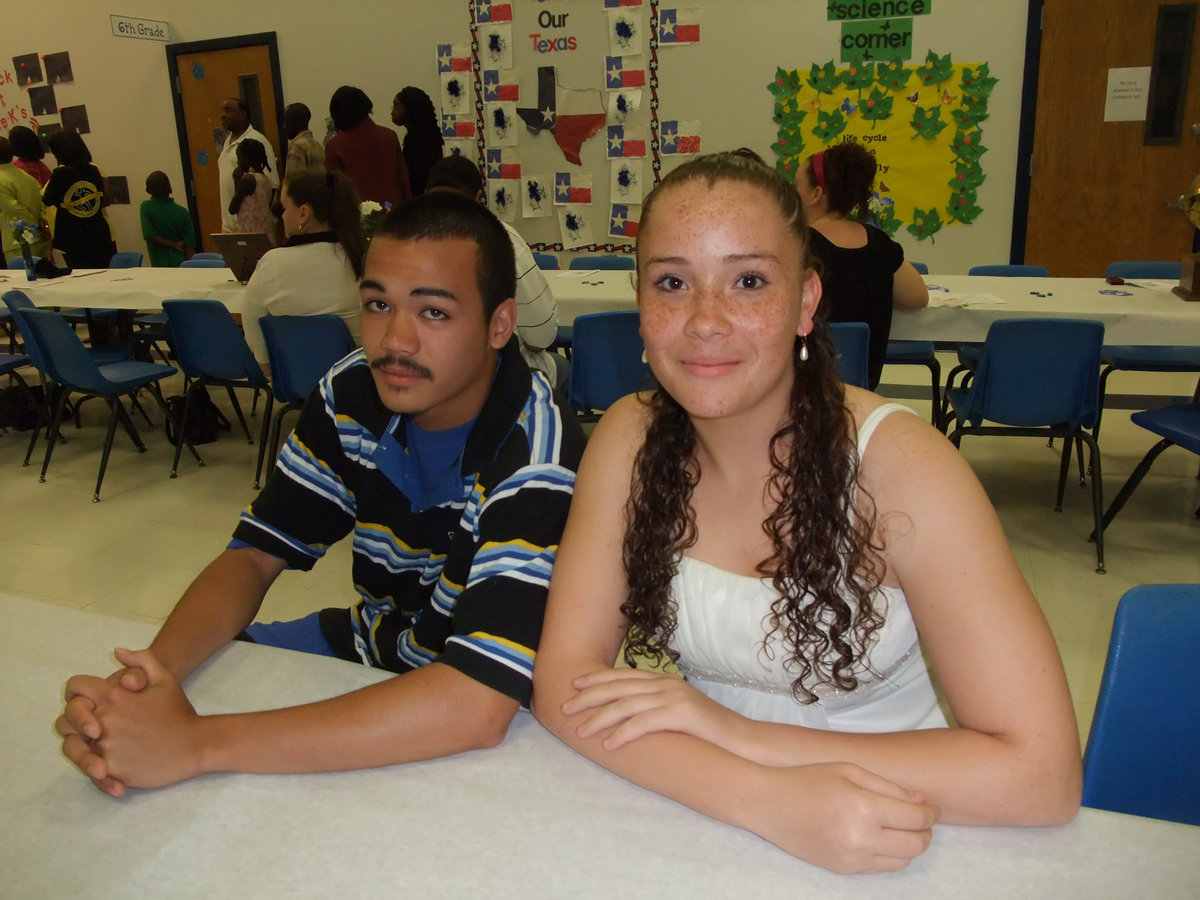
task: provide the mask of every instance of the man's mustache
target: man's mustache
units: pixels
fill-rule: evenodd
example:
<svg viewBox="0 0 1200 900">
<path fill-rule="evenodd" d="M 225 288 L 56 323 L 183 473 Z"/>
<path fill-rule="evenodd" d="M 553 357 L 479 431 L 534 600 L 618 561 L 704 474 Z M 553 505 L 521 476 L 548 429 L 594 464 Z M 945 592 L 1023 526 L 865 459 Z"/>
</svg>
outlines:
<svg viewBox="0 0 1200 900">
<path fill-rule="evenodd" d="M 391 368 L 403 368 L 427 380 L 433 380 L 433 372 L 429 369 L 407 357 L 388 355 L 371 360 L 370 365 L 372 369 Z"/>
</svg>

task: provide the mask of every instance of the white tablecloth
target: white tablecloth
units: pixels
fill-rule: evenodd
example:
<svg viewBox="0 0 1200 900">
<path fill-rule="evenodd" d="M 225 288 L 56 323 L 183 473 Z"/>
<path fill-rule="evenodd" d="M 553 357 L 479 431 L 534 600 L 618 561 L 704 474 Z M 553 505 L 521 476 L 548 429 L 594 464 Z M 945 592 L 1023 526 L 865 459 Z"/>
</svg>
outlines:
<svg viewBox="0 0 1200 900">
<path fill-rule="evenodd" d="M 142 267 L 128 269 L 78 270 L 69 276 L 27 282 L 23 272 L 8 271 L 6 278 L 0 278 L 0 293 L 14 288 L 24 291 L 37 306 L 83 307 L 146 310 L 160 309 L 164 299 L 210 299 L 222 301 L 235 313 L 240 312 L 244 287 L 236 281 L 228 269 L 202 268 L 160 268 Z"/>
<path fill-rule="evenodd" d="M 147 625 L 0 594 L 5 626 L 0 632 L 0 746 L 4 755 L 0 772 L 0 896 L 17 898 L 426 896 L 461 897 L 733 898 L 737 897 L 906 898 L 1196 898 L 1200 884 L 1200 828 L 1085 809 L 1072 825 L 1047 830 L 937 826 L 933 845 L 902 874 L 840 877 L 797 860 L 749 834 L 714 821 L 625 782 L 578 756 L 521 712 L 501 747 L 446 759 L 363 772 L 296 776 L 213 775 L 157 791 L 133 791 L 120 802 L 100 793 L 62 759 L 50 724 L 61 708 L 64 679 L 76 672 L 107 674 L 116 667 L 108 648 L 145 646 L 154 630 Z M 233 644 L 191 678 L 188 691 L 200 712 L 251 710 L 333 696 L 387 676 L 352 664 L 246 644 Z"/>
<path fill-rule="evenodd" d="M 894 339 L 949 341 L 984 341 L 990 323 L 1001 318 L 1055 316 L 1098 319 L 1106 325 L 1105 342 L 1111 344 L 1200 344 L 1200 303 L 1186 302 L 1171 293 L 1131 285 L 1113 286 L 1098 278 L 1020 278 L 927 275 L 931 298 L 930 307 L 915 311 L 895 311 L 890 337 Z M 635 308 L 635 292 L 631 272 L 602 272 L 586 273 L 562 271 L 545 273 L 558 303 L 561 323 L 570 324 L 578 314 Z"/>
</svg>

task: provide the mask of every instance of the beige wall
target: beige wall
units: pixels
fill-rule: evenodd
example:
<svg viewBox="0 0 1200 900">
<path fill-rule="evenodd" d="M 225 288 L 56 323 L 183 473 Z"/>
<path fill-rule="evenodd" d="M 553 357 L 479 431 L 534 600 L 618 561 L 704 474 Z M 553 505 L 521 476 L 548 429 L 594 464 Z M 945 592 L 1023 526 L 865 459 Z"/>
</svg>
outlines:
<svg viewBox="0 0 1200 900">
<path fill-rule="evenodd" d="M 182 176 L 163 43 L 112 36 L 109 14 L 170 21 L 173 41 L 183 42 L 265 31 L 277 32 L 285 102 L 304 101 L 322 118 L 332 91 L 341 83 L 358 84 L 375 100 L 377 121 L 387 125 L 391 96 L 406 84 L 418 84 L 437 97 L 434 43 L 467 38 L 467 0 L 349 0 L 341 4 L 275 0 L 124 0 L 113 8 L 87 0 L 69 0 L 51 5 L 23 5 L 20 15 L 6 16 L 0 40 L 0 72 L 11 68 L 12 55 L 70 51 L 76 83 L 57 87 L 60 106 L 86 104 L 92 131 L 85 139 L 105 173 L 128 177 L 133 204 L 110 209 L 109 215 L 120 249 L 143 249 L 136 213 L 146 174 L 157 167 L 166 171 L 181 194 Z M 835 57 L 838 25 L 824 21 L 824 3 L 812 0 L 694 0 L 703 10 L 701 46 L 660 50 L 661 105 L 675 118 L 703 120 L 705 148 L 718 149 L 746 145 L 766 153 L 773 139 L 772 98 L 765 88 L 777 65 L 796 67 Z M 973 226 L 943 229 L 932 246 L 899 234 L 909 256 L 927 262 L 935 271 L 964 272 L 970 262 L 1007 262 L 1014 188 L 1026 4 L 1021 0 L 1000 0 L 987 4 L 962 0 L 935 0 L 933 14 L 917 20 L 915 62 L 929 49 L 952 52 L 955 62 L 987 61 L 999 82 L 991 100 L 985 168 L 989 178 L 979 193 L 984 213 Z M 537 7 L 569 13 L 579 35 L 590 34 L 598 45 L 605 29 L 600 0 L 583 3 L 547 3 Z M 542 59 L 563 66 L 581 66 L 601 84 L 602 51 L 585 61 L 582 53 Z M 525 91 L 531 91 L 537 58 L 524 52 L 524 25 L 513 28 Z M 594 169 L 596 183 L 607 185 L 608 173 L 598 141 L 585 145 L 584 165 Z M 21 109 L 23 94 L 9 84 L 0 86 L 6 109 Z M 531 240 L 554 238 L 537 232 L 546 222 L 516 222 Z"/>
</svg>

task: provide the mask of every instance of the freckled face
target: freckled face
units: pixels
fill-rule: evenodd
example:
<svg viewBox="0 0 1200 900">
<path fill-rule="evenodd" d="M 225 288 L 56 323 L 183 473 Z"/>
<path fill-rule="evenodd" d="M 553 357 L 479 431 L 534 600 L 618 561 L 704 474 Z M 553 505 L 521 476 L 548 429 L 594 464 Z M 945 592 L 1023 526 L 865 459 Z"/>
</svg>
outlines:
<svg viewBox="0 0 1200 900">
<path fill-rule="evenodd" d="M 466 423 L 479 412 L 488 393 L 496 363 L 496 352 L 506 344 L 512 332 L 515 305 L 508 299 L 486 320 L 477 281 L 478 245 L 470 239 L 398 240 L 376 236 L 371 242 L 360 290 L 363 305 L 362 342 L 382 404 L 393 412 L 410 414 L 418 426 L 427 430 L 442 430 Z"/>
<path fill-rule="evenodd" d="M 781 420 L 793 382 L 792 351 L 796 335 L 809 334 L 821 287 L 814 273 L 801 267 L 801 244 L 770 197 L 759 188 L 727 180 L 709 186 L 701 179 L 675 186 L 656 199 L 650 222 L 644 222 L 639 239 L 638 301 L 648 360 L 660 384 L 696 419 L 721 418 L 759 411 Z"/>
</svg>

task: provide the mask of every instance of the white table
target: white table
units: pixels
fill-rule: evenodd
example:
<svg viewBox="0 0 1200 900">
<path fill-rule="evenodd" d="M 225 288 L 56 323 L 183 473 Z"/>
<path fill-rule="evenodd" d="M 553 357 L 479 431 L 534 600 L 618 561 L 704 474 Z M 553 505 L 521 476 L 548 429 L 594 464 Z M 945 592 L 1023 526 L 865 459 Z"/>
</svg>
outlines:
<svg viewBox="0 0 1200 900">
<path fill-rule="evenodd" d="M 83 307 L 137 310 L 158 310 L 165 299 L 218 299 L 236 313 L 240 312 L 244 287 L 236 281 L 229 269 L 203 268 L 163 268 L 141 267 L 124 269 L 77 270 L 70 275 L 54 279 L 39 279 L 33 282 L 26 281 L 24 273 L 10 270 L 5 278 L 0 278 L 0 293 L 14 288 L 24 291 L 37 306 Z"/>
<path fill-rule="evenodd" d="M 1019 278 L 927 275 L 931 296 L 931 306 L 917 311 L 895 311 L 890 336 L 895 339 L 948 341 L 984 341 L 990 323 L 1002 318 L 1027 317 L 1057 317 L 1092 318 L 1104 322 L 1106 344 L 1200 344 L 1200 303 L 1189 303 L 1170 293 L 1128 285 L 1114 286 L 1098 278 Z M 570 324 L 578 314 L 636 308 L 631 272 L 595 272 L 547 271 L 547 279 L 558 303 L 561 324 Z"/>
<path fill-rule="evenodd" d="M 121 802 L 99 793 L 60 756 L 51 723 L 61 707 L 63 682 L 76 671 L 107 674 L 116 667 L 107 648 L 145 646 L 154 630 L 146 625 L 0 594 L 5 626 L 0 632 L 0 747 L 4 754 L 0 774 L 0 895 L 7 897 L 286 897 L 371 896 L 656 898 L 813 897 L 830 898 L 1023 898 L 1100 897 L 1195 898 L 1200 890 L 1200 828 L 1087 809 L 1069 826 L 1049 829 L 1001 829 L 937 826 L 932 847 L 902 874 L 839 877 L 795 859 L 751 835 L 718 823 L 623 781 L 573 753 L 522 712 L 501 747 L 441 760 L 363 772 L 299 776 L 213 775 L 157 791 L 133 791 Z M 236 643 L 221 652 L 189 681 L 189 693 L 200 712 L 248 710 L 330 697 L 387 676 L 350 663 Z"/>
</svg>

